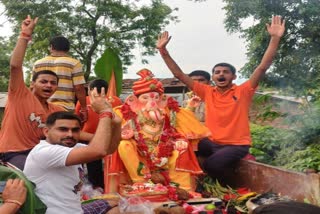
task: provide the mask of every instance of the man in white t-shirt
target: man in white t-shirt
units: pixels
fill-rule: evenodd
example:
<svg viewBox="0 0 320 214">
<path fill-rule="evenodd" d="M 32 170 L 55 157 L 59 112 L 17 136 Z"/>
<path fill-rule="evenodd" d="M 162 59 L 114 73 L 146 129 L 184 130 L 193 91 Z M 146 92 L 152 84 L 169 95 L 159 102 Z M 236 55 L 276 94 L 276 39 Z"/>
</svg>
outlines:
<svg viewBox="0 0 320 214">
<path fill-rule="evenodd" d="M 92 213 L 103 213 L 111 209 L 112 205 L 104 200 L 99 200 L 81 207 L 80 198 L 80 192 L 82 184 L 81 177 L 83 177 L 83 172 L 81 164 L 101 159 L 106 155 L 112 153 L 116 150 L 121 137 L 121 119 L 113 113 L 111 104 L 105 100 L 105 91 L 103 87 L 99 96 L 96 88 L 89 94 L 91 101 L 91 108 L 99 114 L 99 123 L 95 135 L 88 145 L 79 144 L 78 142 L 80 135 L 80 126 L 81 122 L 79 117 L 70 112 L 56 112 L 47 117 L 46 126 L 43 131 L 47 139 L 40 142 L 29 154 L 26 161 L 24 172 L 28 179 L 36 184 L 35 192 L 38 196 L 47 206 L 47 214 Z M 96 208 L 101 211 L 96 212 Z"/>
</svg>

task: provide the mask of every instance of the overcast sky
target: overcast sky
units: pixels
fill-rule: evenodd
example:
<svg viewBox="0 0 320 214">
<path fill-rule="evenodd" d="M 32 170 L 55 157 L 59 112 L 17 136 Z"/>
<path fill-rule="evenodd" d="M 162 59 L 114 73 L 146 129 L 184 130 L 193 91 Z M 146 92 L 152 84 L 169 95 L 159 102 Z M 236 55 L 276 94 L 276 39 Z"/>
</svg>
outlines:
<svg viewBox="0 0 320 214">
<path fill-rule="evenodd" d="M 184 0 L 165 0 L 164 2 L 172 8 L 177 7 L 180 9 L 174 13 L 178 16 L 180 22 L 170 24 L 166 29 L 171 34 L 172 38 L 168 46 L 170 53 L 185 73 L 189 73 L 194 70 L 199 69 L 205 70 L 210 72 L 212 68 L 216 63 L 223 62 L 227 62 L 233 64 L 238 70 L 246 63 L 245 48 L 244 40 L 240 39 L 238 34 L 228 34 L 224 28 L 223 21 L 225 17 L 223 8 L 224 4 L 221 0 L 207 0 L 206 2 L 196 3 L 192 1 Z M 149 64 L 145 65 L 141 64 L 141 56 L 140 56 L 139 48 L 133 52 L 137 56 L 132 66 L 129 67 L 127 74 L 124 74 L 124 78 L 138 78 L 136 72 L 143 68 L 148 68 L 159 78 L 173 77 L 158 54 L 152 57 L 148 57 Z M 4 35 L 8 33 L 8 22 L 4 26 L 0 26 L 0 35 Z M 0 18 L 0 24 L 6 21 L 2 15 Z M 4 9 L 0 8 L 0 14 Z M 239 83 L 240 81 L 235 81 Z"/>
<path fill-rule="evenodd" d="M 171 55 L 186 74 L 197 69 L 205 70 L 210 72 L 213 66 L 220 62 L 227 62 L 233 64 L 238 70 L 246 63 L 245 48 L 244 40 L 240 39 L 238 35 L 232 34 L 228 34 L 224 28 L 223 21 L 225 17 L 223 8 L 224 4 L 221 0 L 208 0 L 205 2 L 197 3 L 186 0 L 164 0 L 171 7 L 177 7 L 180 9 L 175 13 L 179 18 L 180 22 L 171 24 L 165 29 L 173 36 L 167 47 Z M 128 73 L 123 76 L 126 78 L 137 78 L 136 72 L 140 69 L 145 67 L 151 70 L 159 78 L 172 77 L 171 73 L 167 68 L 159 55 L 152 57 L 148 57 L 149 65 L 144 65 L 140 63 L 141 59 L 137 50 L 136 59 L 133 65 L 129 67 Z"/>
</svg>

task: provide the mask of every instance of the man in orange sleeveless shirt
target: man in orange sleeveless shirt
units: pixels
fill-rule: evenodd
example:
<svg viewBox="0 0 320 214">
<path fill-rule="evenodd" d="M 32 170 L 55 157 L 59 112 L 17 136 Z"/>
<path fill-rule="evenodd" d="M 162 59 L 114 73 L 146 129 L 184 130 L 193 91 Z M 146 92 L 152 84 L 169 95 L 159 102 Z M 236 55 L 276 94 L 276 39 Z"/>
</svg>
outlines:
<svg viewBox="0 0 320 214">
<path fill-rule="evenodd" d="M 238 86 L 231 82 L 236 79 L 236 69 L 231 65 L 227 63 L 220 63 L 214 66 L 212 70 L 212 79 L 216 86 L 209 86 L 192 80 L 188 75 L 184 74 L 180 68 L 171 57 L 166 49 L 166 46 L 170 39 L 166 31 L 158 39 L 157 47 L 161 55 L 168 67 L 174 75 L 177 78 L 187 85 L 187 87 L 194 91 L 196 95 L 200 97 L 206 103 L 206 125 L 212 133 L 212 136 L 201 141 L 198 146 L 198 154 L 207 157 L 203 164 L 203 168 L 211 177 L 218 178 L 223 178 L 226 169 L 245 156 L 248 152 L 251 142 L 248 114 L 252 98 L 259 82 L 271 64 L 279 44 L 280 40 L 285 30 L 284 22 L 280 16 L 273 16 L 271 24 L 267 25 L 267 29 L 271 37 L 268 47 L 260 63 L 253 73 L 248 81 Z"/>
<path fill-rule="evenodd" d="M 39 143 L 40 138 L 44 136 L 42 132 L 46 118 L 50 113 L 63 110 L 62 108 L 54 105 L 47 102 L 47 99 L 57 90 L 58 78 L 54 72 L 47 70 L 41 71 L 34 75 L 31 83 L 32 91 L 28 89 L 24 82 L 23 73 L 22 69 L 24 56 L 26 51 L 27 45 L 31 38 L 32 33 L 38 18 L 32 19 L 28 16 L 22 23 L 21 28 L 21 32 L 11 57 L 10 66 L 10 75 L 8 91 L 8 100 L 6 106 L 0 134 L 0 159 L 11 163 L 21 169 L 23 169 L 26 157 L 32 148 Z"/>
</svg>

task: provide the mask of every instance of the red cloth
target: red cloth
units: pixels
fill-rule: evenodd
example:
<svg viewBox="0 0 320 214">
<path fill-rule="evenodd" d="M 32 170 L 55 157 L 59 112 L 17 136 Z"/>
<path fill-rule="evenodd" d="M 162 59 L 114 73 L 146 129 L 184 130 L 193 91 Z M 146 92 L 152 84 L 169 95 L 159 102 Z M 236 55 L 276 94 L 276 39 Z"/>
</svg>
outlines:
<svg viewBox="0 0 320 214">
<path fill-rule="evenodd" d="M 153 74 L 150 70 L 146 69 L 143 69 L 139 71 L 138 70 L 137 74 L 142 77 L 137 81 L 134 82 L 132 88 L 136 96 L 142 94 L 150 92 L 157 92 L 161 95 L 164 91 L 162 83 L 156 79 L 155 79 Z"/>
<path fill-rule="evenodd" d="M 189 172 L 193 174 L 202 174 L 203 172 L 200 167 L 197 159 L 195 155 L 194 154 L 193 147 L 190 143 L 188 147 L 188 148 L 189 149 L 180 154 L 179 155 L 176 161 L 176 169 L 178 170 L 185 171 Z"/>
</svg>

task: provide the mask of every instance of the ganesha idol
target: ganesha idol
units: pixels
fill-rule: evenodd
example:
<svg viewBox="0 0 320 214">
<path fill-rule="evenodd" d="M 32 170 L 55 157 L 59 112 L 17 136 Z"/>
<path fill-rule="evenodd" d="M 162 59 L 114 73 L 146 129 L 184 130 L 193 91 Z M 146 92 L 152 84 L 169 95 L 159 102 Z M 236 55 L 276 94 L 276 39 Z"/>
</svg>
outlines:
<svg viewBox="0 0 320 214">
<path fill-rule="evenodd" d="M 187 190 L 191 190 L 192 186 L 192 177 L 197 174 L 202 173 L 194 153 L 199 139 L 210 135 L 209 130 L 198 121 L 192 112 L 179 107 L 178 102 L 171 97 L 164 94 L 164 90 L 161 82 L 155 79 L 151 71 L 144 69 L 137 73 L 141 78 L 135 82 L 132 88 L 134 93 L 126 99 L 124 105 L 116 108 L 115 111 L 123 120 L 122 129 L 122 139 L 118 148 L 118 154 L 129 176 L 132 183 L 146 182 L 151 181 L 155 183 L 161 183 L 168 186 L 171 182 L 178 184 L 180 188 Z"/>
</svg>

